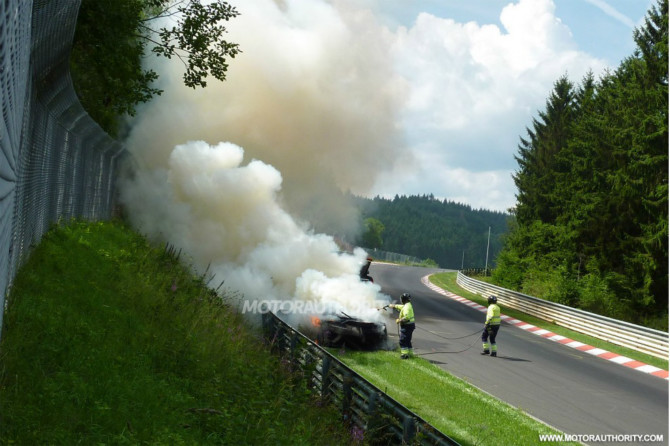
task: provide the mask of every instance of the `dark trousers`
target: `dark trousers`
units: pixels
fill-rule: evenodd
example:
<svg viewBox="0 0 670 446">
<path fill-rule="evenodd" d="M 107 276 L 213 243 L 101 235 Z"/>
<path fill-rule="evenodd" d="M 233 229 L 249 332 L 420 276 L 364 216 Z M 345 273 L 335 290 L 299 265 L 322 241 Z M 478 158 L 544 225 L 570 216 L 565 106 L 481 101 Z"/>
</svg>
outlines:
<svg viewBox="0 0 670 446">
<path fill-rule="evenodd" d="M 400 337 L 399 342 L 401 349 L 412 349 L 412 345 L 411 341 L 412 337 L 412 334 L 415 329 L 415 323 L 409 323 L 405 324 L 400 324 Z"/>
<path fill-rule="evenodd" d="M 490 340 L 491 345 L 496 344 L 496 338 L 500 325 L 491 325 L 489 326 L 484 328 L 481 338 L 483 343 L 487 343 L 490 338 Z"/>
</svg>

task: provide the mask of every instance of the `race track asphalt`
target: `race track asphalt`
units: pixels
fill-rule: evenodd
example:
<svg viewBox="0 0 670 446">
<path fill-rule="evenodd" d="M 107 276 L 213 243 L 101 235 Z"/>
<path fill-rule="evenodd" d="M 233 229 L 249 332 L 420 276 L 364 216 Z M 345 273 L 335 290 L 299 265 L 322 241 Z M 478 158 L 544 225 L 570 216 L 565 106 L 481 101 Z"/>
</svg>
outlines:
<svg viewBox="0 0 670 446">
<path fill-rule="evenodd" d="M 373 263 L 369 271 L 377 284 L 397 302 L 404 291 L 412 294 L 417 326 L 412 340 L 415 352 L 443 369 L 565 433 L 591 435 L 663 434 L 664 441 L 649 444 L 668 444 L 668 380 L 646 374 L 545 339 L 504 323 L 497 338 L 498 358 L 480 355 L 481 343 L 478 332 L 483 328 L 484 313 L 435 292 L 421 282 L 422 277 L 442 270 Z M 395 335 L 395 324 L 389 312 L 387 324 L 390 334 Z M 631 444 L 619 442 L 597 442 L 598 445 L 613 444 Z"/>
</svg>

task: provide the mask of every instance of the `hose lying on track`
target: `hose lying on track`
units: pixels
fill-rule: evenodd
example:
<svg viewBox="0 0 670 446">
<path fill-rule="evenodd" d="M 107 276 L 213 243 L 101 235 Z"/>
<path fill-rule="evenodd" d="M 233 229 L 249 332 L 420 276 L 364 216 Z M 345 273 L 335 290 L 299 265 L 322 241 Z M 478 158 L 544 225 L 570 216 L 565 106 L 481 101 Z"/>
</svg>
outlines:
<svg viewBox="0 0 670 446">
<path fill-rule="evenodd" d="M 433 335 L 446 340 L 456 340 L 466 338 L 482 332 L 481 328 L 472 333 L 463 336 L 455 337 L 448 337 L 442 336 L 434 332 L 424 328 L 420 327 L 416 327 L 417 329 L 425 331 Z M 470 349 L 477 342 L 478 338 L 475 338 L 471 344 L 463 350 L 453 351 L 438 351 L 422 353 L 415 354 L 415 356 L 422 356 L 434 354 L 447 353 L 459 353 L 464 352 Z M 398 323 L 398 337 L 400 337 L 400 326 Z M 382 310 L 381 308 L 377 310 Z M 385 308 L 382 309 L 385 310 Z"/>
</svg>

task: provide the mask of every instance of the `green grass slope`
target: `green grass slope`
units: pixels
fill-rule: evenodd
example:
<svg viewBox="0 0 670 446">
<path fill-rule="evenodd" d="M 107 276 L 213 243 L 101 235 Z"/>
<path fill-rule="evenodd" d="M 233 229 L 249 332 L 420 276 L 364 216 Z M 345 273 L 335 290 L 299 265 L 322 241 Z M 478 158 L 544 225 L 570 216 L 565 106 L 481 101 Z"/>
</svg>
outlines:
<svg viewBox="0 0 670 446">
<path fill-rule="evenodd" d="M 257 332 L 169 253 L 150 246 L 144 238 L 118 223 L 76 223 L 50 230 L 19 272 L 9 295 L 0 348 L 0 444 L 37 445 L 111 444 L 192 445 L 223 444 L 346 444 L 352 441 L 338 414 L 314 401 L 303 384 L 265 345 Z"/>
<path fill-rule="evenodd" d="M 560 432 L 535 419 L 524 412 L 507 404 L 443 370 L 423 358 L 415 357 L 409 360 L 400 360 L 397 352 L 382 351 L 374 352 L 333 351 L 339 359 L 396 400 L 420 416 L 435 427 L 463 445 L 491 446 L 504 445 L 516 445 L 520 446 L 540 444 L 554 445 L 558 442 L 540 442 L 540 435 L 560 434 Z M 574 442 L 562 442 L 561 445 L 574 445 Z"/>
</svg>

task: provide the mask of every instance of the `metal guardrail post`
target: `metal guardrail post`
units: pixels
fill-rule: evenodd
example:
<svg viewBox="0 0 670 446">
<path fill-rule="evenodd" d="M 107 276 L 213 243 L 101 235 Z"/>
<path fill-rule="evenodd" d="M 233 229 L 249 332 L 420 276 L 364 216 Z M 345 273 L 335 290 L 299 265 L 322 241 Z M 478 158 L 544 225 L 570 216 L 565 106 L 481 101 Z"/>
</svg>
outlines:
<svg viewBox="0 0 670 446">
<path fill-rule="evenodd" d="M 331 360 L 330 356 L 327 355 L 323 357 L 321 371 L 321 395 L 323 398 L 327 397 L 329 392 L 330 378 L 330 372 Z"/>
<path fill-rule="evenodd" d="M 415 421 L 414 417 L 408 415 L 403 418 L 403 442 L 406 444 L 412 443 L 411 442 L 414 437 L 416 432 Z"/>
<path fill-rule="evenodd" d="M 266 313 L 264 313 L 261 317 L 263 335 L 264 335 L 267 340 L 269 337 L 271 341 L 272 340 L 271 336 L 272 330 L 275 324 L 274 323 L 274 318 L 273 318 Z"/>
<path fill-rule="evenodd" d="M 289 353 L 291 361 L 294 361 L 297 356 L 296 357 L 295 351 L 297 342 L 298 340 L 297 335 L 294 331 L 291 335 L 289 343 Z"/>
<path fill-rule="evenodd" d="M 371 415 L 375 413 L 376 412 L 377 400 L 378 396 L 377 392 L 374 391 L 372 388 L 368 394 L 368 400 L 367 407 L 366 409 L 368 414 Z"/>
<path fill-rule="evenodd" d="M 352 401 L 352 382 L 353 380 L 351 374 L 348 370 L 344 370 L 342 374 L 342 393 L 343 391 L 342 405 L 341 409 L 343 414 L 349 418 L 350 416 Z"/>
</svg>

